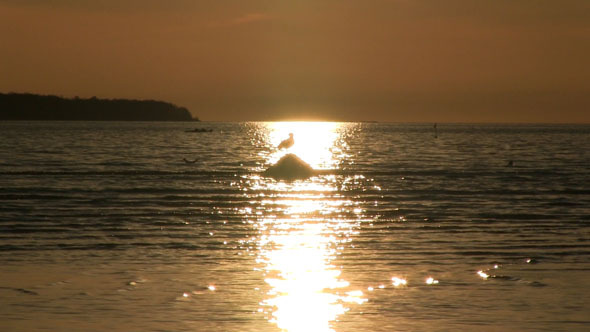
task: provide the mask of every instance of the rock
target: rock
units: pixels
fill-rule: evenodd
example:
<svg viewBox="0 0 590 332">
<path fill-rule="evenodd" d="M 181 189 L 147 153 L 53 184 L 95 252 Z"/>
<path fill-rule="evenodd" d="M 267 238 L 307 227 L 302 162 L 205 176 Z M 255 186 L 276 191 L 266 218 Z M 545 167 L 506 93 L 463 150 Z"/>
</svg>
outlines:
<svg viewBox="0 0 590 332">
<path fill-rule="evenodd" d="M 318 174 L 318 171 L 314 170 L 311 166 L 297 156 L 293 154 L 287 154 L 280 159 L 276 164 L 269 167 L 262 175 L 270 177 L 277 179 L 290 180 L 305 179 Z"/>
</svg>

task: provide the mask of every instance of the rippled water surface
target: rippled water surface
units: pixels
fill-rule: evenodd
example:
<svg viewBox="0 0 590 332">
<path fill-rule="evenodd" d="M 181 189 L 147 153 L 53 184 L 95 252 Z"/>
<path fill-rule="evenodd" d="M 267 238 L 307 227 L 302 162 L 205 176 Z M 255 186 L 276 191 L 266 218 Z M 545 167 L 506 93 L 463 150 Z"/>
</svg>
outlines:
<svg viewBox="0 0 590 332">
<path fill-rule="evenodd" d="M 324 123 L 203 123 L 1 122 L 0 129 L 0 328 L 5 331 L 369 331 L 590 331 L 590 126 L 556 125 L 438 125 L 436 132 L 431 124 Z M 286 153 L 294 153 L 323 174 L 295 182 L 275 181 L 260 173 Z M 276 150 L 277 144 L 293 132 L 296 143 L 288 150 Z M 213 132 L 186 132 L 194 128 L 211 128 Z"/>
</svg>

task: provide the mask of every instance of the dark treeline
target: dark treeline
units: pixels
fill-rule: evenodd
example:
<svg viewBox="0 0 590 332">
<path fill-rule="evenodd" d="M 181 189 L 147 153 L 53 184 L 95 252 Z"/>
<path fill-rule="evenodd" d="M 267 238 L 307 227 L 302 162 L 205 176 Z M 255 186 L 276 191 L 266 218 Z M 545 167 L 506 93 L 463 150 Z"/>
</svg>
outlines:
<svg viewBox="0 0 590 332">
<path fill-rule="evenodd" d="M 0 120 L 26 120 L 43 121 L 47 120 L 68 121 L 198 121 L 197 117 L 193 118 L 187 109 L 166 102 L 151 100 L 103 99 L 94 97 L 87 99 L 77 98 L 69 99 L 50 95 L 46 96 L 31 94 L 10 93 L 6 94 L 0 93 Z"/>
</svg>

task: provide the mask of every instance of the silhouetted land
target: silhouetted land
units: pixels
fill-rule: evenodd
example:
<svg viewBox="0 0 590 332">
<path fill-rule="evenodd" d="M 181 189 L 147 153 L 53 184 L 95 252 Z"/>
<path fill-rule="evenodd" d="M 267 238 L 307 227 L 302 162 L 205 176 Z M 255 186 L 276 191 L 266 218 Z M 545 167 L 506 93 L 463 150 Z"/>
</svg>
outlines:
<svg viewBox="0 0 590 332">
<path fill-rule="evenodd" d="M 151 100 L 101 99 L 94 97 L 87 99 L 77 98 L 69 99 L 50 95 L 46 96 L 31 94 L 10 93 L 6 94 L 0 93 L 0 120 L 25 120 L 44 121 L 48 120 L 67 121 L 199 121 L 198 118 L 193 118 L 186 108 L 177 106 L 167 102 Z"/>
</svg>

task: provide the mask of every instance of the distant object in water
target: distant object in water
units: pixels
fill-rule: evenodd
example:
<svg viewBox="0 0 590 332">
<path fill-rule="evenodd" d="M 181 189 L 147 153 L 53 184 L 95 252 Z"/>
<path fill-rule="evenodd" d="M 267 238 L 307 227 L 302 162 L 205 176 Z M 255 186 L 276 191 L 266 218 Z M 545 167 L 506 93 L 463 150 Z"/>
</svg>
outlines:
<svg viewBox="0 0 590 332">
<path fill-rule="evenodd" d="M 514 165 L 514 164 L 513 160 L 509 160 L 507 163 L 506 167 L 513 167 Z"/>
<path fill-rule="evenodd" d="M 319 173 L 319 172 L 315 170 L 308 164 L 297 156 L 293 154 L 287 154 L 280 159 L 276 164 L 269 167 L 263 174 L 263 175 L 277 179 L 293 180 L 298 179 L 305 179 L 315 175 Z"/>
<path fill-rule="evenodd" d="M 437 125 L 437 123 L 434 123 L 434 127 L 433 125 L 434 131 L 434 138 L 438 138 Z"/>
<path fill-rule="evenodd" d="M 191 133 L 195 133 L 212 132 L 213 130 L 214 129 L 206 128 L 196 128 L 192 130 L 187 130 L 184 132 Z"/>
<path fill-rule="evenodd" d="M 290 133 L 289 136 L 289 138 L 284 140 L 278 145 L 278 149 L 283 149 L 283 148 L 287 149 L 291 147 L 294 143 L 293 133 Z"/>
<path fill-rule="evenodd" d="M 183 158 L 183 161 L 186 163 L 194 164 L 195 163 L 199 160 L 198 159 L 190 160 L 189 160 L 185 158 Z"/>
</svg>

